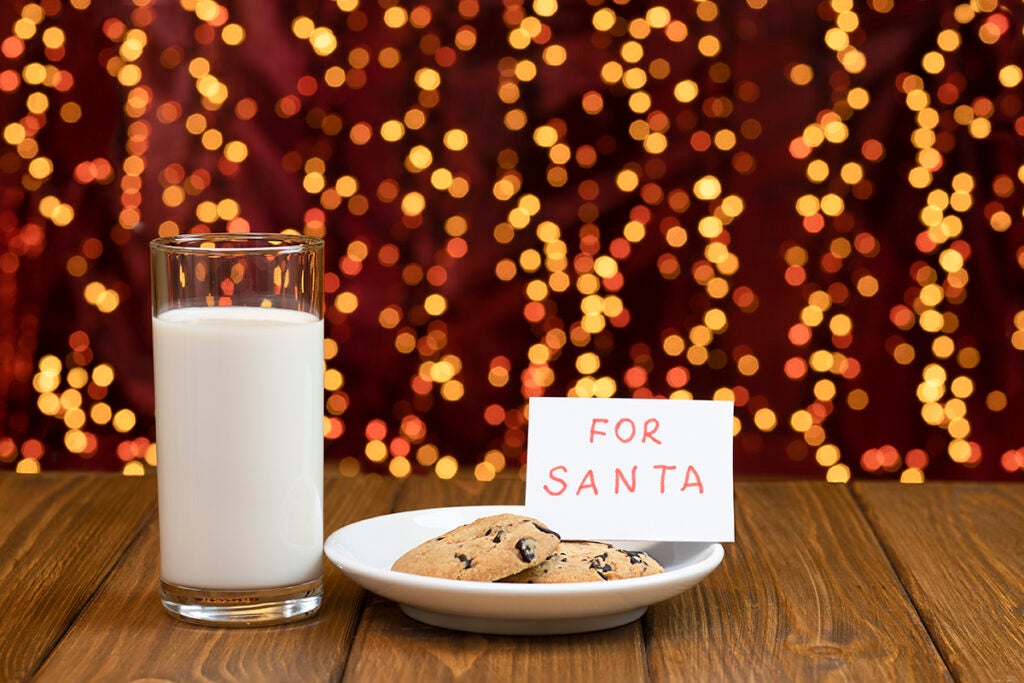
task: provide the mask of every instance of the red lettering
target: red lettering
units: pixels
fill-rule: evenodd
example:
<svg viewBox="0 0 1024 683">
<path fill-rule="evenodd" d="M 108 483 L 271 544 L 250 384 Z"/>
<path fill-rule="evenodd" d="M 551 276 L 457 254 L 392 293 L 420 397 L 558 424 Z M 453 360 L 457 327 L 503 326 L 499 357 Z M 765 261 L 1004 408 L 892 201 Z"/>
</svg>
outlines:
<svg viewBox="0 0 1024 683">
<path fill-rule="evenodd" d="M 576 492 L 577 497 L 586 488 L 592 489 L 594 495 L 599 495 L 594 476 L 594 472 L 592 469 L 588 469 L 584 475 Z"/>
<path fill-rule="evenodd" d="M 680 490 L 683 491 L 692 486 L 697 486 L 700 494 L 704 493 L 703 485 L 699 474 L 695 468 L 691 465 L 687 467 L 684 483 Z M 692 474 L 693 479 L 691 482 L 691 475 Z"/>
<path fill-rule="evenodd" d="M 635 492 L 636 486 L 636 480 L 637 466 L 635 465 L 631 468 L 630 481 L 627 481 L 624 473 L 618 468 L 615 469 L 615 493 L 619 494 L 620 482 L 630 493 Z"/>
<path fill-rule="evenodd" d="M 656 469 L 661 469 L 660 486 L 660 493 L 665 493 L 665 485 L 666 473 L 671 470 L 675 470 L 677 466 L 671 465 L 652 465 Z"/>
<path fill-rule="evenodd" d="M 612 483 L 615 495 L 637 492 L 637 483 L 638 465 L 633 465 L 626 468 L 615 467 L 613 471 L 589 469 L 584 470 L 574 494 L 579 496 L 587 492 L 595 496 L 600 495 L 597 478 L 599 472 L 602 479 L 602 484 Z M 542 485 L 543 491 L 549 495 L 555 497 L 563 495 L 569 488 L 568 480 L 569 468 L 563 465 L 551 467 L 548 473 L 548 484 Z M 677 490 L 684 492 L 691 488 L 695 488 L 697 493 L 701 495 L 705 493 L 701 475 L 693 465 L 687 465 L 682 486 Z M 679 469 L 679 466 L 667 464 L 655 464 L 650 466 L 659 473 L 659 493 L 666 494 L 669 475 Z M 606 477 L 611 477 L 614 481 L 607 481 Z M 572 479 L 577 478 L 574 473 Z M 679 481 L 673 477 L 674 482 Z"/>
<path fill-rule="evenodd" d="M 663 443 L 653 435 L 655 434 L 660 425 L 659 421 L 655 418 L 650 418 L 644 422 L 643 430 L 643 434 L 641 439 L 641 443 L 645 443 L 649 439 L 660 446 Z"/>
<path fill-rule="evenodd" d="M 620 443 L 627 444 L 632 442 L 638 434 L 637 424 L 629 417 L 619 419 L 615 424 L 613 431 L 615 437 Z M 643 422 L 643 428 L 640 444 L 651 442 L 658 445 L 662 445 L 661 439 L 655 436 L 661 424 L 657 418 L 649 418 Z M 607 432 L 601 430 L 600 427 L 607 425 L 610 419 L 593 417 L 589 431 L 589 442 L 594 443 L 596 437 L 607 436 Z"/>
<path fill-rule="evenodd" d="M 549 478 L 562 486 L 556 491 L 549 488 L 546 484 L 542 487 L 545 492 L 552 496 L 558 496 L 565 492 L 567 485 L 565 481 L 555 476 L 555 472 L 561 469 L 563 473 L 569 470 L 564 466 L 555 466 L 549 472 Z"/>
<path fill-rule="evenodd" d="M 618 440 L 623 443 L 628 443 L 635 437 L 636 431 L 636 425 L 630 418 L 622 418 L 616 424 L 614 430 L 615 435 Z M 630 430 L 629 433 L 628 438 L 624 438 L 620 433 L 620 427 L 624 424 L 628 424 Z"/>
</svg>

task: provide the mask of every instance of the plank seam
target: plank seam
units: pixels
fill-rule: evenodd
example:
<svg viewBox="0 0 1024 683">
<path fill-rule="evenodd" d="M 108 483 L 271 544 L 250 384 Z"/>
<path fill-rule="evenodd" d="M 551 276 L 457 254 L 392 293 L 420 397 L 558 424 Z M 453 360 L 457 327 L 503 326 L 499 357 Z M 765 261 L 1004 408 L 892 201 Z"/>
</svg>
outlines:
<svg viewBox="0 0 1024 683">
<path fill-rule="evenodd" d="M 83 602 L 81 607 L 60 633 L 52 642 L 26 680 L 35 678 L 80 619 L 83 614 L 87 612 L 109 580 L 112 574 L 124 563 L 132 548 L 138 543 L 144 532 L 151 523 L 155 523 L 157 508 L 155 501 L 148 515 L 141 516 L 136 529 L 115 560 L 108 566 L 107 570 L 96 584 L 94 589 Z"/>
<path fill-rule="evenodd" d="M 922 612 L 921 607 L 907 587 L 905 576 L 893 559 L 895 555 L 894 548 L 886 542 L 869 513 L 869 505 L 860 492 L 860 486 L 855 483 L 849 487 L 859 512 L 871 530 L 876 542 L 881 548 L 888 564 L 899 583 L 900 590 L 906 599 L 913 607 L 919 622 L 928 636 L 933 648 L 938 655 L 951 679 L 957 680 L 950 662 L 936 640 L 936 636 Z"/>
<path fill-rule="evenodd" d="M 338 669 L 339 673 L 339 681 L 343 681 L 348 673 L 351 662 L 351 653 L 364 623 L 364 617 L 368 603 L 371 598 L 370 591 L 361 588 L 361 598 L 356 619 L 351 632 L 351 637 L 347 639 L 347 646 L 341 656 Z M 407 479 L 400 479 L 392 489 L 391 501 L 388 510 L 393 513 L 400 495 L 406 484 Z"/>
</svg>

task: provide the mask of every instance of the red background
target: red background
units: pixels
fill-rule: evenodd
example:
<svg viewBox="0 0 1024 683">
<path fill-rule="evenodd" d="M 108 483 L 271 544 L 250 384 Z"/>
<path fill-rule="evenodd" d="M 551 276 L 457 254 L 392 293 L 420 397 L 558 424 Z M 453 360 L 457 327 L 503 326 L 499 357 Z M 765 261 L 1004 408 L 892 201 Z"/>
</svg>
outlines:
<svg viewBox="0 0 1024 683">
<path fill-rule="evenodd" d="M 1020 479 L 1024 466 L 1022 184 L 1021 9 L 947 2 L 870 3 L 853 11 L 840 2 L 698 3 L 666 11 L 642 2 L 532 3 L 361 3 L 65 2 L 7 3 L 1 10 L 0 102 L 0 467 L 150 469 L 154 464 L 147 243 L 159 234 L 209 230 L 301 231 L 326 237 L 330 383 L 325 395 L 327 454 L 342 470 L 435 471 L 443 454 L 483 477 L 525 464 L 526 398 L 579 393 L 596 381 L 614 396 L 728 398 L 737 404 L 736 472 L 742 474 Z M 466 132 L 465 148 L 444 138 L 453 129 Z M 586 323 L 584 309 L 598 302 L 605 313 Z M 388 140 L 388 121 L 404 123 L 402 136 Z M 703 194 L 701 178 L 717 180 L 719 193 Z M 408 159 L 424 149 L 432 155 L 424 167 Z M 230 141 L 245 143 L 244 159 L 228 151 Z M 717 235 L 704 219 L 726 216 Z"/>
</svg>

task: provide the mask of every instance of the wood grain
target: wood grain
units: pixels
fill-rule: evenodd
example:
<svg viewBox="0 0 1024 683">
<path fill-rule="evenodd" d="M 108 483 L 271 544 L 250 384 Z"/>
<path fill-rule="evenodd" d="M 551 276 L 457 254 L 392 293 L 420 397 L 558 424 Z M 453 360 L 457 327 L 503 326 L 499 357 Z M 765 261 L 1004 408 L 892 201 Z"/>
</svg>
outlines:
<svg viewBox="0 0 1024 683">
<path fill-rule="evenodd" d="M 316 618 L 289 626 L 236 630 L 192 626 L 169 617 L 159 603 L 155 479 L 84 473 L 59 473 L 30 476 L 0 473 L 0 681 L 155 680 L 193 681 L 292 680 L 308 681 L 609 679 L 666 681 L 859 680 L 951 680 L 1020 681 L 1024 665 L 1024 487 L 1018 484 L 934 483 L 912 487 L 883 482 L 858 482 L 849 487 L 812 482 L 739 482 L 736 489 L 737 542 L 727 545 L 723 565 L 695 589 L 652 607 L 641 621 L 607 631 L 558 637 L 483 636 L 429 627 L 406 617 L 392 601 L 366 594 L 325 559 L 325 603 Z M 520 504 L 525 485 L 513 476 L 491 482 L 418 476 L 402 481 L 365 474 L 356 480 L 328 478 L 325 527 L 328 532 L 359 519 L 395 511 L 454 505 Z"/>
<path fill-rule="evenodd" d="M 496 636 L 456 632 L 424 625 L 405 616 L 393 602 L 374 596 L 368 601 L 343 680 L 350 681 L 412 680 L 431 681 L 482 681 L 611 680 L 640 681 L 647 677 L 640 622 L 597 633 L 543 637 Z M 396 504 L 397 511 L 455 505 L 523 504 L 524 484 L 515 479 L 501 479 L 486 483 L 460 479 L 445 481 L 426 477 L 407 480 Z"/>
<path fill-rule="evenodd" d="M 932 482 L 917 486 L 903 486 L 888 482 L 857 482 L 854 490 L 951 671 L 959 680 L 1024 681 L 1024 485 L 1012 483 L 995 484 Z"/>
<path fill-rule="evenodd" d="M 405 616 L 395 603 L 372 595 L 367 605 L 344 677 L 345 682 L 418 681 L 519 681 L 523 683 L 554 680 L 573 681 L 643 681 L 646 677 L 642 633 L 638 622 L 617 628 L 593 633 L 542 637 L 484 635 L 451 631 L 424 625 Z"/>
<path fill-rule="evenodd" d="M 338 680 L 345 662 L 349 642 L 360 612 L 363 592 L 325 559 L 325 599 L 320 613 L 310 620 L 285 626 L 245 629 L 227 629 L 196 626 L 177 621 L 164 612 L 159 599 L 158 530 L 154 520 L 126 554 L 124 559 L 39 672 L 39 681 L 164 679 L 177 681 Z M 349 522 L 390 511 L 398 485 L 394 479 L 368 477 L 357 480 L 328 478 L 325 494 L 325 526 L 328 532 Z"/>
<path fill-rule="evenodd" d="M 738 482 L 735 495 L 736 542 L 727 546 L 722 566 L 695 589 L 652 608 L 643 618 L 652 680 L 757 681 L 775 680 L 838 681 L 902 680 L 947 681 L 950 675 L 901 587 L 887 559 L 846 487 L 812 482 Z"/>
<path fill-rule="evenodd" d="M 126 548 L 154 513 L 156 500 L 155 482 L 113 474 L 106 475 L 59 473 L 20 475 L 0 473 L 0 587 L 0 681 L 19 681 L 30 677 L 79 613 Z"/>
<path fill-rule="evenodd" d="M 447 481 L 431 476 L 420 476 L 407 479 L 403 488 L 395 502 L 395 512 L 438 507 L 478 505 L 523 505 L 525 497 L 525 483 L 516 477 L 501 477 L 489 482 L 483 482 L 467 477 L 458 477 Z"/>
</svg>

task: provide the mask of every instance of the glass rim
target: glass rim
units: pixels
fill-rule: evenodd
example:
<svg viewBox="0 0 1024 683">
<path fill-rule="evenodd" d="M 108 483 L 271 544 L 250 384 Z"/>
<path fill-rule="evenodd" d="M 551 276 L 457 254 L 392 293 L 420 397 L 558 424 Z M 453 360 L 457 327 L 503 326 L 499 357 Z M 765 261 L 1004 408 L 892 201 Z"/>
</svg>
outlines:
<svg viewBox="0 0 1024 683">
<path fill-rule="evenodd" d="M 282 233 L 188 233 L 152 239 L 150 243 L 151 252 L 186 253 L 211 255 L 248 254 L 269 254 L 298 253 L 315 250 L 323 247 L 324 242 L 323 238 L 306 235 Z M 241 244 L 223 246 L 228 242 L 251 242 L 252 246 Z"/>
</svg>

